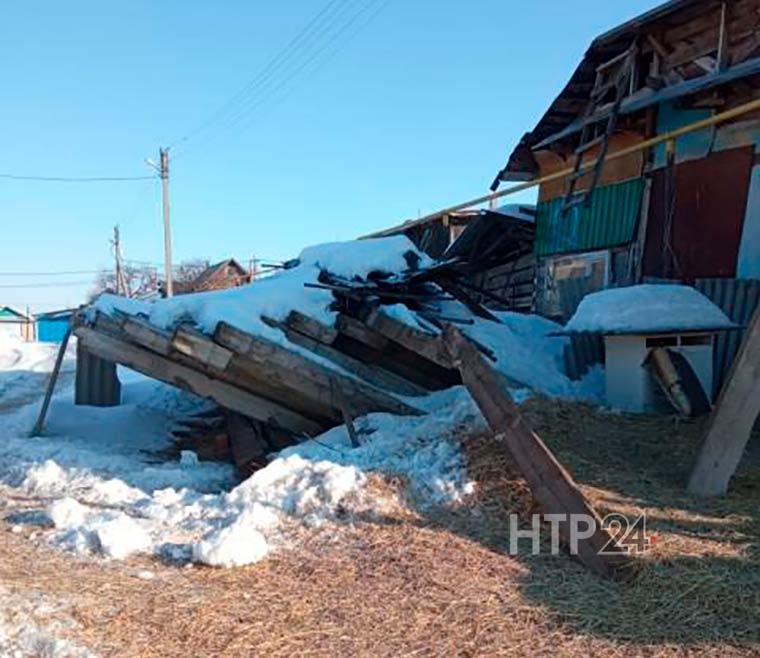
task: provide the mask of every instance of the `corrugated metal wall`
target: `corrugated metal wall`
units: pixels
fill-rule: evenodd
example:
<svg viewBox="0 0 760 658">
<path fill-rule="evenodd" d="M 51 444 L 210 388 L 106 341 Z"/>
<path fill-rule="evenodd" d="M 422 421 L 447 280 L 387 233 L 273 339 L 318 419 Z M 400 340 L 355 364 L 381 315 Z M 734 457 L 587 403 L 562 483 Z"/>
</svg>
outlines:
<svg viewBox="0 0 760 658">
<path fill-rule="evenodd" d="M 563 198 L 556 198 L 538 205 L 537 210 L 535 252 L 537 256 L 597 250 L 621 245 L 632 241 L 640 212 L 641 199 L 645 183 L 644 178 L 635 178 L 624 182 L 598 187 L 592 192 L 589 206 L 574 206 L 562 217 Z"/>
<path fill-rule="evenodd" d="M 731 320 L 740 325 L 746 325 L 760 302 L 760 279 L 740 279 L 715 278 L 711 279 L 698 279 L 694 286 L 709 298 L 726 313 Z M 740 331 L 721 332 L 716 342 L 714 354 L 714 382 L 713 399 L 717 394 L 732 365 L 744 335 L 744 330 Z"/>
<path fill-rule="evenodd" d="M 99 358 L 82 347 L 81 343 L 77 343 L 77 358 L 75 388 L 75 404 L 79 405 L 104 407 L 119 406 L 121 398 L 121 385 L 117 373 L 116 363 Z"/>
</svg>

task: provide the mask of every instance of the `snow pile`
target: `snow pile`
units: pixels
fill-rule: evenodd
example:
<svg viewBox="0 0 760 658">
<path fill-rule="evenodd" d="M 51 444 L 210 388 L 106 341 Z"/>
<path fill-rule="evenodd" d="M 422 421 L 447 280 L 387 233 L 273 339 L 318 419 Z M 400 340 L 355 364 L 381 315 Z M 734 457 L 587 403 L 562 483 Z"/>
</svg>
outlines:
<svg viewBox="0 0 760 658">
<path fill-rule="evenodd" d="M 484 421 L 462 387 L 438 393 L 421 401 L 430 416 L 399 417 L 388 414 L 372 414 L 355 420 L 362 446 L 353 448 L 344 427 L 336 428 L 311 441 L 288 449 L 244 482 L 226 492 L 234 481 L 231 466 L 185 458 L 173 462 L 151 463 L 169 445 L 168 432 L 175 418 L 204 404 L 189 395 L 121 369 L 124 405 L 112 408 L 73 407 L 71 391 L 63 391 L 53 399 L 45 436 L 29 440 L 27 433 L 37 411 L 37 403 L 0 416 L 4 435 L 0 447 L 0 484 L 18 487 L 23 493 L 46 501 L 45 514 L 26 515 L 12 523 L 32 525 L 35 536 L 44 526 L 52 542 L 65 549 L 119 560 L 136 553 L 158 554 L 174 560 L 199 562 L 221 566 L 237 566 L 262 560 L 273 550 L 292 544 L 299 528 L 381 513 L 386 502 L 366 492 L 367 477 L 374 472 L 398 476 L 409 483 L 409 496 L 420 506 L 456 500 L 471 490 L 458 444 L 459 428 L 482 428 Z"/>
<path fill-rule="evenodd" d="M 501 324 L 477 318 L 474 325 L 461 327 L 462 332 L 493 350 L 496 360 L 494 367 L 511 381 L 552 396 L 580 398 L 598 401 L 603 399 L 604 384 L 603 379 L 596 370 L 580 381 L 571 381 L 565 373 L 564 360 L 564 349 L 569 343 L 569 338 L 550 335 L 561 330 L 561 326 L 540 316 L 508 312 L 496 312 Z"/>
<path fill-rule="evenodd" d="M 605 290 L 586 296 L 564 329 L 569 332 L 599 332 L 607 334 L 624 334 L 728 329 L 736 326 L 720 309 L 696 289 L 681 285 L 657 285 L 646 284 Z"/>
</svg>

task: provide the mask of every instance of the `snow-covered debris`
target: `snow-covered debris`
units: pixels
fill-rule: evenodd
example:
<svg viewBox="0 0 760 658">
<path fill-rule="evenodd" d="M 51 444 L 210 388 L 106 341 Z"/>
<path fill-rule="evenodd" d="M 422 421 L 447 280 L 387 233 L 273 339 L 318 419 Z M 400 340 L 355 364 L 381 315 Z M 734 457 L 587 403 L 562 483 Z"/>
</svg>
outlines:
<svg viewBox="0 0 760 658">
<path fill-rule="evenodd" d="M 575 313 L 565 327 L 565 332 L 600 332 L 606 334 L 624 334 L 729 329 L 736 326 L 714 303 L 694 288 L 682 285 L 656 284 L 645 284 L 634 286 L 610 289 L 590 294 L 584 297 Z"/>
<path fill-rule="evenodd" d="M 332 243 L 308 247 L 301 252 L 296 266 L 249 285 L 227 290 L 179 296 L 149 304 L 104 294 L 94 303 L 94 309 L 110 314 L 115 309 L 133 315 L 142 314 L 155 326 L 167 329 L 182 321 L 192 321 L 205 333 L 212 334 L 218 323 L 224 321 L 242 330 L 280 342 L 284 341 L 282 333 L 261 321 L 262 316 L 283 320 L 294 309 L 327 324 L 334 323 L 336 313 L 328 309 L 333 299 L 331 291 L 306 287 L 303 285 L 317 283 L 320 271 L 327 270 L 344 277 L 366 277 L 369 273 L 379 271 L 391 273 L 409 269 L 412 263 L 415 267 L 432 264 L 430 259 L 416 249 L 413 243 L 404 236 L 394 236 L 389 238 Z"/>
</svg>

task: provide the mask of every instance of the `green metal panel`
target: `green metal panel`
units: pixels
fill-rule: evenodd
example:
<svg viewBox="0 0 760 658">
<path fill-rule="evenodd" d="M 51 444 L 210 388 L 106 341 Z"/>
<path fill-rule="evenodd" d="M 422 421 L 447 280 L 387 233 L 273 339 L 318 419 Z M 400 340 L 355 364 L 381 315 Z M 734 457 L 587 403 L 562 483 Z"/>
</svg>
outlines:
<svg viewBox="0 0 760 658">
<path fill-rule="evenodd" d="M 642 177 L 595 188 L 591 194 L 589 204 L 573 206 L 563 217 L 561 212 L 564 196 L 537 205 L 536 234 L 534 247 L 536 255 L 543 256 L 566 253 L 590 251 L 618 246 L 633 241 L 640 210 L 641 200 L 645 182 Z"/>
</svg>

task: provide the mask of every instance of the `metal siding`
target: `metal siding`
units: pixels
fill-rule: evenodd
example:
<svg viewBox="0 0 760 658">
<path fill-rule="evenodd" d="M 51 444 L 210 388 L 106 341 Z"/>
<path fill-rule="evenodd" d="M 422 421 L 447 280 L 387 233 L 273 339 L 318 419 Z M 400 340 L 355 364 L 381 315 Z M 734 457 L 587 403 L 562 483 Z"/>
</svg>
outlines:
<svg viewBox="0 0 760 658">
<path fill-rule="evenodd" d="M 712 279 L 698 279 L 694 286 L 721 308 L 732 321 L 743 326 L 747 325 L 760 301 L 760 279 L 741 279 L 716 278 Z M 719 333 L 715 345 L 713 357 L 714 374 L 713 381 L 713 399 L 715 399 L 732 366 L 745 332 L 745 330 Z"/>
<path fill-rule="evenodd" d="M 637 178 L 619 183 L 598 187 L 592 192 L 589 206 L 575 206 L 563 217 L 561 211 L 564 199 L 560 197 L 539 204 L 537 210 L 535 252 L 537 256 L 545 256 L 566 253 L 589 251 L 618 246 L 632 241 L 639 214 L 642 195 L 645 183 L 644 178 Z"/>
<path fill-rule="evenodd" d="M 743 223 L 747 205 L 747 195 L 754 152 L 751 146 L 713 153 L 708 157 L 675 165 L 673 175 L 675 206 L 672 217 L 670 236 L 671 254 L 663 249 L 667 213 L 670 207 L 666 197 L 669 169 L 661 169 L 653 172 L 643 259 L 643 273 L 645 277 L 666 278 L 678 278 L 690 283 L 697 279 L 720 277 L 733 278 L 736 274 L 736 266 Z"/>
</svg>

